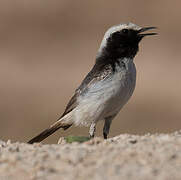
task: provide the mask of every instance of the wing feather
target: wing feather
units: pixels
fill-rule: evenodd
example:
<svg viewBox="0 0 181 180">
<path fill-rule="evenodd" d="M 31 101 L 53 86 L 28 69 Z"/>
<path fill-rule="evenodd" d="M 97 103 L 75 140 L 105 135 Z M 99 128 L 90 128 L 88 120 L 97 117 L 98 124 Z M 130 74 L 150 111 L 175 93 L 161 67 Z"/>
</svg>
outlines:
<svg viewBox="0 0 181 180">
<path fill-rule="evenodd" d="M 91 85 L 98 81 L 103 80 L 111 74 L 112 72 L 111 66 L 97 67 L 96 68 L 96 63 L 95 65 L 92 69 L 87 75 L 82 82 L 80 86 L 76 89 L 75 93 L 71 99 L 70 100 L 66 107 L 64 112 L 60 118 L 59 119 L 61 118 L 70 112 L 75 108 L 76 108 L 78 104 L 77 99 L 77 98 L 88 90 Z"/>
</svg>

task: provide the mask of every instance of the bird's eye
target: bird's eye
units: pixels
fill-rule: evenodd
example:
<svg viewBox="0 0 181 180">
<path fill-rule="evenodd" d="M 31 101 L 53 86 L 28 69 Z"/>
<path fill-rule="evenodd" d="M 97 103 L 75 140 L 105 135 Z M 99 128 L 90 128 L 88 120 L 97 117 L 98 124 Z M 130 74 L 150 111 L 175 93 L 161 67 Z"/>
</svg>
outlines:
<svg viewBox="0 0 181 180">
<path fill-rule="evenodd" d="M 128 29 L 124 29 L 121 31 L 125 34 L 129 33 L 128 32 Z"/>
</svg>

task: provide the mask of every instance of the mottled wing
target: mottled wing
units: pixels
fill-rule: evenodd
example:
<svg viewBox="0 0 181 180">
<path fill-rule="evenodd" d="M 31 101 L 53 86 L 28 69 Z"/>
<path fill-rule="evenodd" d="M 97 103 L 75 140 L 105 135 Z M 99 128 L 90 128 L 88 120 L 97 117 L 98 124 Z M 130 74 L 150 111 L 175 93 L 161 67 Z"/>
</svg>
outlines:
<svg viewBox="0 0 181 180">
<path fill-rule="evenodd" d="M 59 119 L 66 115 L 68 113 L 72 111 L 78 105 L 77 98 L 88 90 L 90 86 L 96 82 L 97 81 L 103 80 L 107 77 L 112 73 L 111 66 L 101 66 L 97 67 L 96 64 L 95 65 L 91 71 L 90 71 L 82 82 L 78 89 L 77 88 L 74 95 L 71 99 L 67 105 L 65 110 L 63 114 Z"/>
<path fill-rule="evenodd" d="M 76 91 L 73 97 L 72 97 L 67 105 L 65 110 L 61 117 L 58 119 L 60 119 L 74 109 L 77 105 L 77 96 L 79 95 Z"/>
<path fill-rule="evenodd" d="M 104 80 L 105 78 L 109 76 L 112 72 L 110 69 L 110 67 L 104 66 L 99 66 L 95 64 L 95 65 L 88 75 L 87 75 L 78 89 L 76 90 L 74 95 L 69 102 L 63 114 L 55 123 L 33 138 L 29 141 L 27 142 L 31 144 L 36 142 L 40 142 L 52 134 L 59 129 L 62 128 L 65 130 L 72 126 L 72 124 L 68 124 L 64 122 L 60 121 L 62 120 L 60 119 L 75 108 L 77 107 L 78 103 L 77 98 L 85 93 L 86 93 L 90 86 L 98 81 Z"/>
</svg>

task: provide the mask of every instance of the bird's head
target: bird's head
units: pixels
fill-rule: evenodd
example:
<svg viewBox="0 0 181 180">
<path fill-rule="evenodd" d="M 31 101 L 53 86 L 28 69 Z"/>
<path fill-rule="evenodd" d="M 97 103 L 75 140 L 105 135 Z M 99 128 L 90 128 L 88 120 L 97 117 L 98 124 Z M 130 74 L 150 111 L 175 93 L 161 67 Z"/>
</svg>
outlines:
<svg viewBox="0 0 181 180">
<path fill-rule="evenodd" d="M 151 35 L 155 35 L 158 33 L 143 33 L 148 30 L 154 29 L 157 27 L 140 27 L 132 23 L 127 23 L 129 24 L 120 24 L 109 28 L 105 34 L 101 44 L 100 48 L 98 52 L 98 56 L 102 54 L 115 58 L 128 57 L 134 57 L 136 54 L 138 50 L 138 45 L 140 41 L 141 41 L 143 37 Z"/>
</svg>

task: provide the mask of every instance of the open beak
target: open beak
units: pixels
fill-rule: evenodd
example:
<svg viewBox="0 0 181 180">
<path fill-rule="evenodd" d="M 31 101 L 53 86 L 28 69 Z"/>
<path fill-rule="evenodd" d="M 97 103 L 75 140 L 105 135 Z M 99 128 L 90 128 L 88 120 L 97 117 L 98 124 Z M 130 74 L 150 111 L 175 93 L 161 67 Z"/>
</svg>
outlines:
<svg viewBox="0 0 181 180">
<path fill-rule="evenodd" d="M 139 36 L 142 37 L 152 35 L 157 35 L 157 33 L 141 33 L 152 29 L 158 29 L 155 27 L 144 27 L 142 28 L 138 31 Z"/>
</svg>

